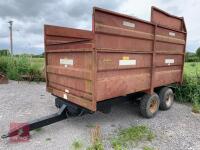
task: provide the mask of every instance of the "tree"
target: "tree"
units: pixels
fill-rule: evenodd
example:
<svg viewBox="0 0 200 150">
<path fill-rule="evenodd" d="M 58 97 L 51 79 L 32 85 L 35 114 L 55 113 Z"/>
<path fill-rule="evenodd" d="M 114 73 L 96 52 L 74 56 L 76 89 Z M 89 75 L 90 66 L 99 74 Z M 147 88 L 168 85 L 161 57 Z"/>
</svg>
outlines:
<svg viewBox="0 0 200 150">
<path fill-rule="evenodd" d="M 196 51 L 196 55 L 200 58 L 200 46 Z"/>
<path fill-rule="evenodd" d="M 9 56 L 10 54 L 10 53 L 8 49 L 3 49 L 1 50 L 0 51 L 0 56 Z"/>
</svg>

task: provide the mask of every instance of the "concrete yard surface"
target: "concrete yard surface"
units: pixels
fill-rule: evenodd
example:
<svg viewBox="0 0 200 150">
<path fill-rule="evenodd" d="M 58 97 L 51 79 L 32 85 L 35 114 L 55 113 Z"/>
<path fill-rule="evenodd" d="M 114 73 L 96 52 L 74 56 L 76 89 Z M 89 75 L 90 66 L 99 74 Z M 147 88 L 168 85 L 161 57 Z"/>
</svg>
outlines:
<svg viewBox="0 0 200 150">
<path fill-rule="evenodd" d="M 60 149 L 61 150 L 72 150 L 72 143 L 77 140 L 81 141 L 85 150 L 90 143 L 90 136 L 91 128 L 97 123 L 100 127 L 105 150 L 111 150 L 110 138 L 120 128 L 125 128 L 136 125 L 146 125 L 155 133 L 156 137 L 152 142 L 142 142 L 137 146 L 130 147 L 130 149 L 137 150 L 142 150 L 142 146 L 148 145 L 146 146 L 152 147 L 156 150 L 200 150 L 200 116 L 191 112 L 191 106 L 183 104 L 175 103 L 171 109 L 167 111 L 159 111 L 155 117 L 150 119 L 146 119 L 141 116 L 139 112 L 139 107 L 134 104 L 125 103 L 113 106 L 112 110 L 110 114 L 105 114 L 98 112 L 80 117 L 67 119 L 45 127 L 37 131 L 32 131 L 30 140 L 26 142 L 12 143 L 7 139 L 0 139 L 0 150 L 23 150 L 28 149 L 33 150 L 37 149 L 46 150 Z M 9 81 L 10 84 L 0 85 L 0 133 L 1 135 L 5 133 L 9 130 L 9 126 L 11 122 L 25 122 L 45 116 L 54 113 L 58 111 L 54 104 L 54 98 L 51 94 L 47 93 L 45 83 L 35 83 L 23 82 Z"/>
</svg>

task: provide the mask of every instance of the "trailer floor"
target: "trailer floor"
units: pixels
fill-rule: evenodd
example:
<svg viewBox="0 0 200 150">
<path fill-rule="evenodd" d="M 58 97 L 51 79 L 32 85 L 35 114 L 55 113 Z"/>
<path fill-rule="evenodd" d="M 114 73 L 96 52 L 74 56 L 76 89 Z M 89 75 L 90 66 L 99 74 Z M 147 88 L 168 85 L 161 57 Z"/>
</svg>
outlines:
<svg viewBox="0 0 200 150">
<path fill-rule="evenodd" d="M 7 149 L 14 149 L 18 150 L 27 149 L 33 150 L 38 149 L 63 149 L 68 150 L 72 149 L 72 143 L 76 140 L 80 140 L 86 148 L 90 142 L 90 134 L 91 126 L 98 124 L 100 125 L 103 138 L 105 145 L 105 149 L 111 149 L 108 138 L 119 128 L 125 128 L 134 125 L 146 125 L 150 127 L 157 136 L 153 142 L 140 143 L 135 149 L 140 149 L 141 145 L 148 145 L 156 150 L 200 150 L 200 134 L 199 130 L 200 124 L 200 115 L 191 114 L 191 106 L 175 103 L 169 111 L 159 111 L 155 118 L 149 119 L 145 119 L 140 116 L 138 106 L 126 104 L 114 106 L 110 114 L 103 114 L 99 112 L 91 115 L 86 115 L 79 118 L 73 118 L 56 123 L 43 128 L 40 130 L 31 132 L 31 137 L 29 141 L 21 143 L 10 143 L 9 139 L 0 140 L 0 149 L 4 150 Z M 45 91 L 45 83 L 34 83 L 10 81 L 8 85 L 0 85 L 0 133 L 1 135 L 9 130 L 9 126 L 10 122 L 24 122 L 57 112 L 58 111 L 54 104 L 54 97 Z"/>
</svg>

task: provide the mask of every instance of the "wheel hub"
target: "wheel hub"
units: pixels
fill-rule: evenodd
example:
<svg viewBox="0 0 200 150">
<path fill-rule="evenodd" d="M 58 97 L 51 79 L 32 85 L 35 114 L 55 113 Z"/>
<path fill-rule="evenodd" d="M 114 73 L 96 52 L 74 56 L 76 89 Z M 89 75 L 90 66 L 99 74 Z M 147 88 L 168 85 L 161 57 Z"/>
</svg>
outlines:
<svg viewBox="0 0 200 150">
<path fill-rule="evenodd" d="M 169 94 L 166 99 L 166 105 L 169 107 L 171 104 L 173 100 L 173 95 Z"/>
<path fill-rule="evenodd" d="M 150 109 L 149 109 L 151 113 L 155 113 L 158 107 L 158 103 L 156 99 L 153 99 L 150 104 Z"/>
</svg>

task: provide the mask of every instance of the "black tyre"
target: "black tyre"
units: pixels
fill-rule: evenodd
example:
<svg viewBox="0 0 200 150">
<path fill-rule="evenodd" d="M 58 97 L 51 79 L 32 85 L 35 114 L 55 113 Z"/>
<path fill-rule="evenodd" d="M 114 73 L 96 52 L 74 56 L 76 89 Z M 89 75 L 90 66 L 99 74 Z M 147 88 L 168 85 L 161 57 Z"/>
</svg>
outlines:
<svg viewBox="0 0 200 150">
<path fill-rule="evenodd" d="M 140 110 L 142 115 L 146 118 L 151 118 L 155 116 L 158 111 L 160 102 L 159 96 L 155 93 L 151 94 L 153 95 L 145 94 L 143 97 L 140 103 Z"/>
<path fill-rule="evenodd" d="M 160 109 L 162 110 L 166 110 L 170 109 L 173 104 L 174 100 L 174 94 L 171 88 L 165 87 L 163 88 L 161 88 L 159 92 L 160 104 Z"/>
</svg>

